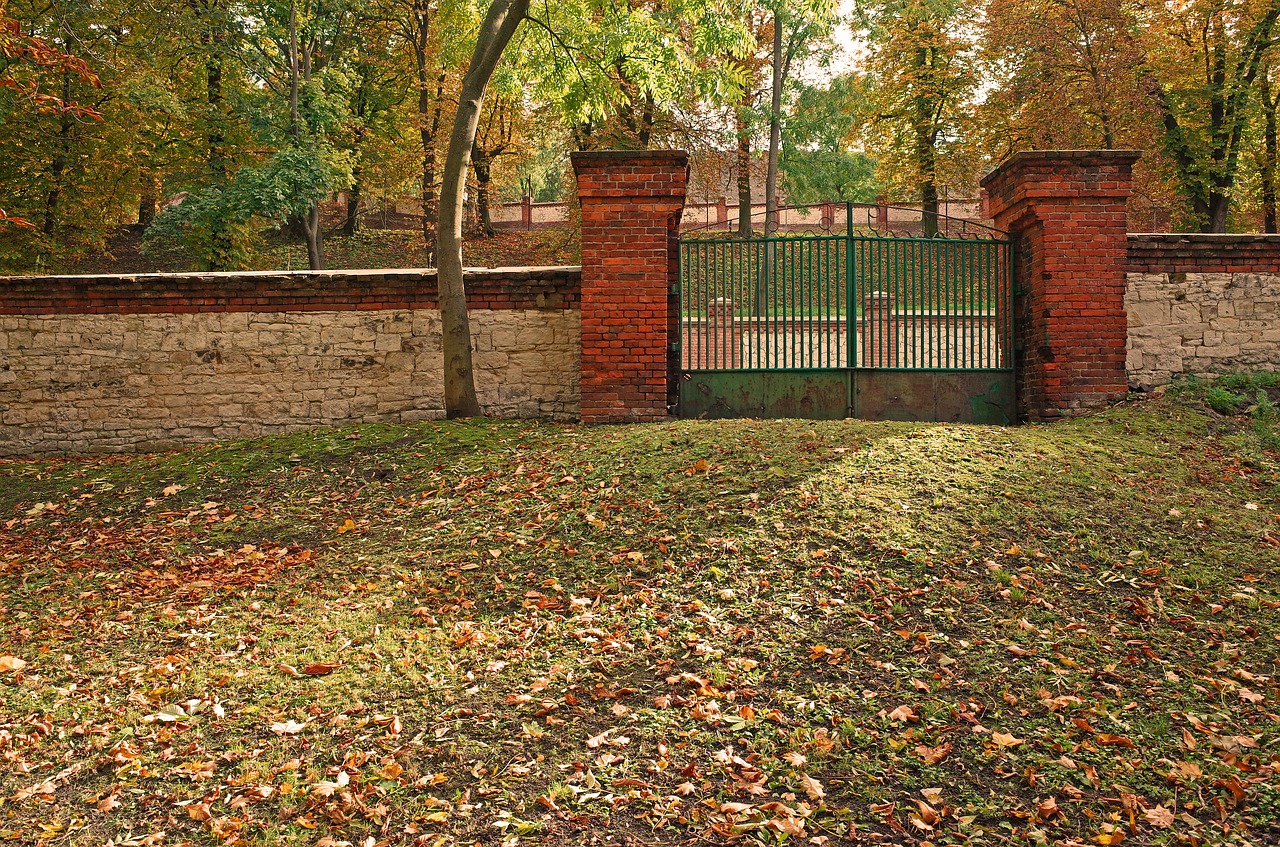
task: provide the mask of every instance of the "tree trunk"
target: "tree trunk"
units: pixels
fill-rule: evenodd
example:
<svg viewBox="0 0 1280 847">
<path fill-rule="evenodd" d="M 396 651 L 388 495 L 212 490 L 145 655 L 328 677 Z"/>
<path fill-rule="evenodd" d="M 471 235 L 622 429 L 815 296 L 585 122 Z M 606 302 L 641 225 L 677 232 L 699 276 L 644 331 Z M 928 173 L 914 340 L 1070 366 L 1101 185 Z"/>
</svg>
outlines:
<svg viewBox="0 0 1280 847">
<path fill-rule="evenodd" d="M 56 230 L 63 183 L 63 179 L 70 153 L 70 138 L 74 123 L 69 115 L 64 115 L 60 121 L 56 150 L 50 163 L 49 182 L 42 225 L 42 233 L 46 236 L 52 236 Z M 70 102 L 70 73 L 64 73 L 63 82 L 63 102 Z"/>
<path fill-rule="evenodd" d="M 362 197 L 362 187 L 361 182 L 362 176 L 361 169 L 357 166 L 352 169 L 352 183 L 347 193 L 346 214 L 343 229 L 344 235 L 349 237 L 355 235 L 359 229 L 359 209 Z"/>
<path fill-rule="evenodd" d="M 765 191 L 766 213 L 766 234 L 771 235 L 777 232 L 779 227 L 777 187 L 781 124 L 781 115 L 783 87 L 783 50 L 782 23 L 776 11 L 774 15 L 771 102 L 769 127 L 770 129 Z"/>
<path fill-rule="evenodd" d="M 937 134 L 934 104 L 927 95 L 917 95 L 915 99 L 914 131 L 915 135 L 914 156 L 917 169 L 922 210 L 922 229 L 925 237 L 934 237 L 938 231 L 938 193 L 936 181 L 936 142 Z M 916 50 L 915 63 L 921 75 L 925 75 L 931 68 L 929 48 L 921 47 Z"/>
<path fill-rule="evenodd" d="M 138 214 L 138 223 L 143 227 L 149 226 L 156 216 L 158 209 L 161 184 L 160 178 L 152 170 L 144 168 L 140 176 Z"/>
<path fill-rule="evenodd" d="M 528 11 L 530 0 L 493 0 L 479 29 L 475 50 L 460 89 L 459 103 L 446 156 L 441 188 L 439 222 L 437 227 L 439 300 L 442 322 L 444 357 L 444 381 L 446 413 L 449 418 L 467 417 L 481 414 L 475 388 L 471 352 L 471 337 L 462 264 L 462 208 L 466 177 L 486 88 L 507 44 Z"/>
<path fill-rule="evenodd" d="M 223 82 L 223 51 L 227 35 L 224 25 L 211 19 L 201 34 L 201 42 L 206 51 L 205 60 L 205 92 L 208 111 L 205 139 L 207 149 L 206 160 L 211 182 L 215 188 L 225 189 L 229 176 L 229 159 L 226 148 Z M 209 254 L 206 258 L 207 269 L 211 271 L 229 270 L 233 262 L 234 248 L 229 225 L 226 220 L 214 218 L 211 222 Z M 216 13 L 209 8 L 211 18 Z"/>
<path fill-rule="evenodd" d="M 737 139 L 737 175 L 738 211 L 737 232 L 739 237 L 748 238 L 753 234 L 752 219 L 751 166 L 751 148 L 750 127 L 745 101 L 735 112 Z"/>
<path fill-rule="evenodd" d="M 437 80 L 433 99 L 426 72 L 426 54 L 424 53 L 419 64 L 418 76 L 419 84 L 418 117 L 420 138 L 422 149 L 422 170 L 420 192 L 422 211 L 422 226 L 428 266 L 434 266 L 436 262 L 438 213 L 438 187 L 436 183 L 436 142 L 441 112 L 440 102 L 447 73 L 442 68 Z"/>
<path fill-rule="evenodd" d="M 484 237 L 492 237 L 496 235 L 496 230 L 492 222 L 490 205 L 491 159 L 477 147 L 473 149 L 472 169 L 474 173 L 476 189 L 475 194 L 477 228 Z"/>
<path fill-rule="evenodd" d="M 1265 233 L 1277 233 L 1277 189 L 1276 185 L 1278 150 L 1277 137 L 1277 101 L 1280 97 L 1273 98 L 1269 78 L 1269 68 L 1264 68 L 1260 78 L 1261 91 L 1264 116 L 1264 143 L 1263 160 L 1261 165 L 1262 201 Z"/>
<path fill-rule="evenodd" d="M 304 235 L 307 247 L 309 268 L 313 270 L 323 270 L 324 266 L 321 219 L 319 203 L 315 201 L 303 219 Z"/>
</svg>

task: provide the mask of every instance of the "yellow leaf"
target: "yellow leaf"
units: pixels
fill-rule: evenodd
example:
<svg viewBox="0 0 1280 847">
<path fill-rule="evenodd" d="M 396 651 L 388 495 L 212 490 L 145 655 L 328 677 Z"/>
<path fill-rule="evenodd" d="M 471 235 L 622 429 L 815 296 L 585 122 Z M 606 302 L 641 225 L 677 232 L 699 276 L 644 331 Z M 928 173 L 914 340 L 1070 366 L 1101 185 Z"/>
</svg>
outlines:
<svg viewBox="0 0 1280 847">
<path fill-rule="evenodd" d="M 352 519 L 346 519 L 342 525 L 338 528 L 337 532 L 340 534 L 354 530 L 356 526 Z"/>
</svg>

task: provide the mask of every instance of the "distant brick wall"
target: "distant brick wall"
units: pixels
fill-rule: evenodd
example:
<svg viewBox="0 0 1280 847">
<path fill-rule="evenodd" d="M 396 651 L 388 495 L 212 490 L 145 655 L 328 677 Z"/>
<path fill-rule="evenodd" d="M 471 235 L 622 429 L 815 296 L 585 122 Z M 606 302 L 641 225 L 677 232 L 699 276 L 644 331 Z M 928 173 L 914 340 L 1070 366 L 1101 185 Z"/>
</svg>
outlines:
<svg viewBox="0 0 1280 847">
<path fill-rule="evenodd" d="M 1130 193 L 1132 165 L 1141 155 L 1133 151 L 1031 151 L 1016 154 L 982 179 L 986 211 L 998 228 L 1010 232 L 1014 238 L 1019 276 L 1015 290 L 1015 321 L 1019 411 L 1022 416 L 1036 420 L 1073 415 L 1124 396 L 1128 388 L 1125 371 L 1126 317 L 1124 301 L 1128 260 L 1126 253 L 1126 202 Z"/>
<path fill-rule="evenodd" d="M 678 266 L 678 227 L 684 204 L 688 175 L 687 154 L 677 151 L 602 151 L 572 153 L 582 213 L 582 302 L 581 417 L 584 422 L 644 421 L 666 419 L 676 384 L 678 355 L 673 343 L 679 339 L 679 306 L 674 288 Z"/>
<path fill-rule="evenodd" d="M 161 448 L 317 426 L 376 421 L 403 422 L 443 416 L 441 328 L 432 270 L 308 273 L 157 275 L 133 277 L 57 277 L 0 279 L 0 455 L 128 451 Z M 572 420 L 578 416 L 579 268 L 473 270 L 467 274 L 478 395 L 487 414 Z"/>
<path fill-rule="evenodd" d="M 1132 234 L 1128 238 L 1129 269 L 1126 302 L 1128 318 L 1128 375 L 1134 387 L 1148 388 L 1164 384 L 1183 374 L 1207 375 L 1242 369 L 1280 370 L 1280 235 Z"/>
</svg>

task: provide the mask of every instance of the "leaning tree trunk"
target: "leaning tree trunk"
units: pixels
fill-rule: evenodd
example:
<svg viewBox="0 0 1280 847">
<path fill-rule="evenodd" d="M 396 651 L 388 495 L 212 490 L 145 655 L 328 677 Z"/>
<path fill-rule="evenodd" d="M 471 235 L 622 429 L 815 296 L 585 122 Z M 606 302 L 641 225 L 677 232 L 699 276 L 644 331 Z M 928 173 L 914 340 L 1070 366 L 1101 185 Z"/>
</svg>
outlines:
<svg viewBox="0 0 1280 847">
<path fill-rule="evenodd" d="M 446 414 L 450 418 L 475 416 L 481 413 L 475 389 L 471 352 L 471 339 L 462 264 L 462 210 L 466 176 L 478 126 L 485 91 L 506 46 L 528 11 L 530 0 L 493 0 L 480 28 L 475 49 L 461 87 L 457 112 L 451 134 L 442 177 L 437 233 L 439 302 L 442 320 Z"/>
</svg>

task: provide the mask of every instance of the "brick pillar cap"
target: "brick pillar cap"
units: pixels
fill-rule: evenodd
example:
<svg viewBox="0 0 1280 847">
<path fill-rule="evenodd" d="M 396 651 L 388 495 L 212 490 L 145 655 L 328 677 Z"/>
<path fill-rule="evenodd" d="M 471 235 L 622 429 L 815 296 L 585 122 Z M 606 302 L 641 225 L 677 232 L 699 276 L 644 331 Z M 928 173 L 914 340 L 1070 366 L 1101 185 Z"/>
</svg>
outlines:
<svg viewBox="0 0 1280 847">
<path fill-rule="evenodd" d="M 1053 163 L 1072 164 L 1079 166 L 1131 165 L 1142 157 L 1142 150 L 1031 150 L 1017 152 L 999 164 L 979 180 L 979 184 L 985 188 L 1002 176 L 1035 163 Z"/>
<path fill-rule="evenodd" d="M 681 168 L 688 164 L 688 152 L 680 150 L 669 149 L 667 150 L 613 150 L 575 151 L 570 153 L 571 162 L 576 173 L 583 167 L 595 167 L 604 166 L 615 167 L 621 164 L 632 162 L 642 164 L 671 164 Z"/>
</svg>

